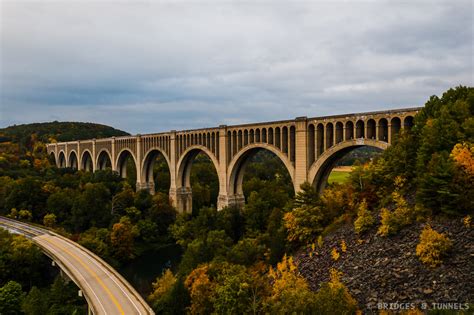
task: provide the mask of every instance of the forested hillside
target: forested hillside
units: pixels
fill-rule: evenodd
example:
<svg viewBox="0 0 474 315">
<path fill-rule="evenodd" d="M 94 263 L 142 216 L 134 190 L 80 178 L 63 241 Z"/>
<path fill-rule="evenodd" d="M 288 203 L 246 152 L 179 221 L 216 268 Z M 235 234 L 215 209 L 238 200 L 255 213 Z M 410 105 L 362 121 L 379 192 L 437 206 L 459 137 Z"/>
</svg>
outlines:
<svg viewBox="0 0 474 315">
<path fill-rule="evenodd" d="M 43 143 L 54 142 L 58 142 L 89 139 L 96 138 L 103 138 L 115 136 L 124 136 L 129 134 L 127 133 L 109 126 L 94 123 L 72 122 L 62 122 L 54 121 L 54 122 L 26 124 L 10 126 L 9 127 L 0 129 L 0 142 L 12 142 L 19 145 L 22 148 L 32 149 L 35 142 L 39 141 Z"/>
</svg>

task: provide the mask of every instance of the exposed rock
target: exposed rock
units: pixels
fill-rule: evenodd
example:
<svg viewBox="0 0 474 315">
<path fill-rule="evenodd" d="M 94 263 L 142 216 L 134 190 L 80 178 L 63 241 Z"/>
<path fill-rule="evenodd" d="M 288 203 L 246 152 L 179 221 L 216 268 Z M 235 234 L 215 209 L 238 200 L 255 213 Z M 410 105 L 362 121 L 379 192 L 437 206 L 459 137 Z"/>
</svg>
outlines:
<svg viewBox="0 0 474 315">
<path fill-rule="evenodd" d="M 430 222 L 432 227 L 439 232 L 446 233 L 453 243 L 453 247 L 448 256 L 444 258 L 442 265 L 436 268 L 431 268 L 422 264 L 416 254 L 416 247 L 419 241 L 419 235 L 425 224 L 417 223 L 403 229 L 395 235 L 390 237 L 382 237 L 376 234 L 376 227 L 360 237 L 355 233 L 353 227 L 348 225 L 334 232 L 325 238 L 323 248 L 317 248 L 318 255 L 313 254 L 310 258 L 311 249 L 303 249 L 295 255 L 295 260 L 301 273 L 308 281 L 311 288 L 316 291 L 323 282 L 329 281 L 329 268 L 335 268 L 343 273 L 342 280 L 364 311 L 377 311 L 377 303 L 414 303 L 419 307 L 424 303 L 470 303 L 474 302 L 474 229 L 465 227 L 459 219 L 437 219 Z M 347 245 L 347 251 L 343 253 L 337 261 L 333 260 L 330 253 L 332 248 L 340 248 L 340 243 L 343 239 Z"/>
</svg>

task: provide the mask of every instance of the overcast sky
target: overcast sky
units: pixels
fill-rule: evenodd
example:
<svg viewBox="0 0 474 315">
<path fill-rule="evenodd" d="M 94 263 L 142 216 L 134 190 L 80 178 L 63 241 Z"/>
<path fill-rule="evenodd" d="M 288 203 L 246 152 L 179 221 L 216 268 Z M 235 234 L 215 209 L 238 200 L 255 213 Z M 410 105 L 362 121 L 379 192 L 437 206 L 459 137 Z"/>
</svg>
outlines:
<svg viewBox="0 0 474 315">
<path fill-rule="evenodd" d="M 0 0 L 1 6 L 1 90 L 0 127 L 23 123 L 50 121 L 86 121 L 107 124 L 132 133 L 146 133 L 250 122 L 308 117 L 423 105 L 430 95 L 439 95 L 448 88 L 458 85 L 473 85 L 473 2 L 460 0 L 440 1 L 194 1 L 10 1 Z"/>
</svg>

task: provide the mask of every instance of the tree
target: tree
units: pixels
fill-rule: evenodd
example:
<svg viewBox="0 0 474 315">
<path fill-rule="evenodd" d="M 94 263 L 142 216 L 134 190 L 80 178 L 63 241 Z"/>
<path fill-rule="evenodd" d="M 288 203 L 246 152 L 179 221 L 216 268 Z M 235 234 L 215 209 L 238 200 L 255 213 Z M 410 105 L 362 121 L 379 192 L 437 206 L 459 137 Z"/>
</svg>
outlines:
<svg viewBox="0 0 474 315">
<path fill-rule="evenodd" d="M 189 308 L 189 312 L 192 314 L 211 314 L 214 310 L 213 300 L 215 295 L 215 290 L 216 284 L 210 280 L 208 273 L 209 269 L 209 265 L 202 265 L 202 266 L 193 270 L 186 279 L 184 283 L 189 292 L 191 299 L 191 305 Z"/>
<path fill-rule="evenodd" d="M 166 269 L 162 276 L 157 278 L 155 282 L 152 284 L 153 288 L 152 293 L 147 297 L 148 301 L 153 305 L 159 302 L 165 295 L 169 293 L 175 284 L 177 279 L 172 272 L 168 269 Z"/>
<path fill-rule="evenodd" d="M 119 223 L 114 224 L 110 236 L 111 243 L 114 254 L 115 257 L 120 260 L 127 260 L 133 258 L 134 254 L 134 243 L 135 233 L 132 225 L 128 217 L 122 217 Z"/>
<path fill-rule="evenodd" d="M 42 315 L 47 313 L 48 309 L 49 295 L 45 292 L 43 292 L 35 286 L 33 286 L 28 294 L 24 299 L 22 303 L 22 310 L 28 315 Z"/>
<path fill-rule="evenodd" d="M 357 308 L 357 301 L 352 297 L 347 289 L 340 280 L 341 273 L 334 269 L 330 269 L 330 283 L 324 283 L 315 296 L 314 305 L 315 307 L 314 312 L 318 314 L 342 314 L 340 315 L 356 314 Z"/>
<path fill-rule="evenodd" d="M 375 224 L 375 219 L 372 213 L 368 210 L 366 200 L 365 202 L 365 198 L 359 205 L 356 219 L 354 222 L 354 227 L 357 234 L 360 234 L 366 231 L 372 226 Z"/>
<path fill-rule="evenodd" d="M 221 314 L 246 314 L 251 313 L 252 307 L 252 284 L 253 280 L 245 267 L 238 265 L 228 265 L 218 277 L 218 284 L 215 291 L 214 306 L 216 313 Z"/>
<path fill-rule="evenodd" d="M 75 198 L 70 222 L 74 230 L 78 232 L 83 231 L 92 226 L 100 227 L 104 227 L 108 226 L 111 217 L 110 196 L 110 192 L 103 183 L 86 183 L 83 192 Z"/>
<path fill-rule="evenodd" d="M 20 284 L 14 281 L 10 281 L 0 288 L 0 314 L 11 315 L 17 314 L 21 314 L 21 304 L 24 294 L 24 293 Z"/>
<path fill-rule="evenodd" d="M 56 215 L 51 213 L 47 214 L 46 214 L 43 219 L 43 224 L 47 227 L 53 228 L 56 224 Z"/>
<path fill-rule="evenodd" d="M 307 283 L 303 277 L 298 272 L 292 258 L 285 255 L 280 263 L 278 263 L 275 271 L 272 267 L 269 274 L 273 281 L 273 285 L 271 295 L 266 302 L 270 313 L 275 314 L 291 314 L 293 313 L 310 314 L 314 313 L 314 295 L 309 288 Z"/>
</svg>

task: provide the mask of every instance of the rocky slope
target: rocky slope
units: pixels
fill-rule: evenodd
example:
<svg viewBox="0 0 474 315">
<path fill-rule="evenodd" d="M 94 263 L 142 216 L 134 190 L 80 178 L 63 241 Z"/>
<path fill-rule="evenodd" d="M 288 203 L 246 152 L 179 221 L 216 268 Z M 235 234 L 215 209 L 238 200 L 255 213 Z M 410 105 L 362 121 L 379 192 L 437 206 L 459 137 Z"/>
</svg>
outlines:
<svg viewBox="0 0 474 315">
<path fill-rule="evenodd" d="M 317 290 L 322 282 L 329 280 L 329 268 L 335 268 L 343 273 L 342 281 L 345 283 L 353 297 L 358 301 L 360 308 L 366 312 L 376 311 L 380 307 L 379 303 L 414 303 L 418 308 L 422 308 L 425 302 L 428 309 L 432 307 L 432 303 L 474 303 L 474 229 L 464 226 L 462 220 L 437 219 L 430 224 L 436 231 L 445 233 L 453 242 L 453 247 L 449 255 L 441 266 L 434 268 L 427 267 L 421 263 L 416 255 L 416 246 L 419 241 L 419 235 L 425 223 L 417 223 L 402 230 L 396 235 L 389 237 L 383 237 L 376 235 L 376 228 L 361 236 L 356 235 L 351 225 L 346 225 L 326 237 L 321 248 L 316 247 L 314 251 L 310 248 L 301 250 L 295 255 L 295 259 L 302 274 L 308 281 L 312 289 Z M 337 262 L 332 258 L 331 251 L 334 247 L 341 254 Z M 347 247 L 346 253 L 341 251 L 341 240 L 345 240 Z"/>
</svg>

